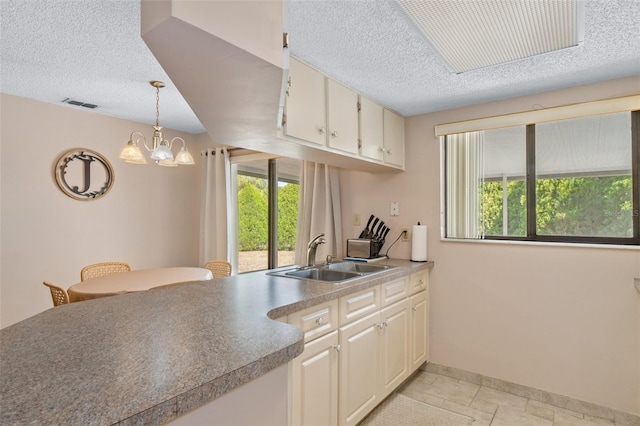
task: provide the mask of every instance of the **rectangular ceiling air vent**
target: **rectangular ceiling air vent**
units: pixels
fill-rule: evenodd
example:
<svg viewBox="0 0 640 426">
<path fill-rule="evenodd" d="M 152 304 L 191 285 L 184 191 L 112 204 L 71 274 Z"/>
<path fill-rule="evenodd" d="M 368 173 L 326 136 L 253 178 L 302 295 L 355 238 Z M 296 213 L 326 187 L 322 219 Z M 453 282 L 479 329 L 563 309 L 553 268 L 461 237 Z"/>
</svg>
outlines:
<svg viewBox="0 0 640 426">
<path fill-rule="evenodd" d="M 97 105 L 74 100 L 70 99 L 71 98 L 66 98 L 61 102 L 76 106 L 79 106 L 92 109 L 97 108 Z"/>
<path fill-rule="evenodd" d="M 453 72 L 459 73 L 514 61 L 533 56 L 579 45 L 583 41 L 584 27 L 584 6 L 580 0 L 528 1 L 518 0 L 484 1 L 437 1 L 397 0 L 399 7 L 421 31 Z"/>
</svg>

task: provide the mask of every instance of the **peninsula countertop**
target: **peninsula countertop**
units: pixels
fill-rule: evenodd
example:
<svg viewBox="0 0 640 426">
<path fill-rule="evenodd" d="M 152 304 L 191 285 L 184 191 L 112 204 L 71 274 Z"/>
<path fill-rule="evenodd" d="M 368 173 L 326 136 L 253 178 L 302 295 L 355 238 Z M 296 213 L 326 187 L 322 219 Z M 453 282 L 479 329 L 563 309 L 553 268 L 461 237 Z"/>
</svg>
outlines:
<svg viewBox="0 0 640 426">
<path fill-rule="evenodd" d="M 160 288 L 64 305 L 43 312 L 0 331 L 0 423 L 4 425 L 40 423 L 74 425 L 103 424 L 162 424 L 270 371 L 294 358 L 303 351 L 303 332 L 296 327 L 274 320 L 299 310 L 432 267 L 434 262 L 419 263 L 390 259 L 380 263 L 399 266 L 372 277 L 363 277 L 341 285 L 266 275 L 265 271 L 244 274 L 215 281 L 207 281 Z"/>
</svg>

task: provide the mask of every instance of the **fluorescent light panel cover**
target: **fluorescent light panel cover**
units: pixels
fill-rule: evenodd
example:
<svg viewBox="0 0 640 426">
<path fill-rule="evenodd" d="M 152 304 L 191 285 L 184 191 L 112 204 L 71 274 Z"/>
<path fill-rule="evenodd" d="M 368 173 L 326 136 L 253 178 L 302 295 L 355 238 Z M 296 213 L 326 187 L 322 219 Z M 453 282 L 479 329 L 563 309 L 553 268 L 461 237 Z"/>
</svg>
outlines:
<svg viewBox="0 0 640 426">
<path fill-rule="evenodd" d="M 580 0 L 451 0 L 445 1 L 397 0 L 400 7 L 425 35 L 431 44 L 454 72 L 459 73 L 517 60 L 578 45 L 583 35 Z"/>
</svg>

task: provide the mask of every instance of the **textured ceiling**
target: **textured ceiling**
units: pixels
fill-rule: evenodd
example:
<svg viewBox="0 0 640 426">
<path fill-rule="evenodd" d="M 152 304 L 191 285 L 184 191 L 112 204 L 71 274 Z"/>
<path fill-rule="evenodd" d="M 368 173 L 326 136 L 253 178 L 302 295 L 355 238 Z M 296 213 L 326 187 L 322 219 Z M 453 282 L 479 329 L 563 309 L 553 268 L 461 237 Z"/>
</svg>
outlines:
<svg viewBox="0 0 640 426">
<path fill-rule="evenodd" d="M 288 0 L 286 4 L 286 29 L 290 34 L 290 52 L 341 82 L 406 116 L 429 112 L 640 74 L 640 0 L 599 0 L 586 2 L 584 43 L 577 47 L 460 74 L 451 73 L 423 36 L 402 13 L 397 4 L 389 0 Z M 0 0 L 0 91 L 11 94 L 59 104 L 66 98 L 99 105 L 94 112 L 151 124 L 155 119 L 155 89 L 147 83 L 151 80 L 163 80 L 168 86 L 160 91 L 160 124 L 166 127 L 197 133 L 204 129 L 142 40 L 139 33 L 140 9 L 139 0 Z"/>
</svg>

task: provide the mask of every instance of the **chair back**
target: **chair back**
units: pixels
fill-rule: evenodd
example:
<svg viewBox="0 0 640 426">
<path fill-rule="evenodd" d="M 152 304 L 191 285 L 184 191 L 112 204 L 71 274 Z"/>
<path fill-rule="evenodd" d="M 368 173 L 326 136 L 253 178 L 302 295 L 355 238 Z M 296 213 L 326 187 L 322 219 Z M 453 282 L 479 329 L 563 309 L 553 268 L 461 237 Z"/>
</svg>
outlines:
<svg viewBox="0 0 640 426">
<path fill-rule="evenodd" d="M 54 307 L 57 306 L 70 303 L 69 297 L 67 291 L 63 288 L 53 284 L 47 281 L 44 281 L 43 284 L 48 287 L 49 287 L 53 301 Z"/>
<path fill-rule="evenodd" d="M 211 270 L 214 279 L 226 277 L 230 276 L 232 271 L 232 266 L 230 262 L 221 260 L 213 260 L 215 261 L 210 261 L 205 264 L 204 268 Z"/>
<path fill-rule="evenodd" d="M 121 272 L 127 272 L 132 270 L 129 264 L 124 262 L 100 262 L 102 263 L 97 263 L 86 266 L 81 270 L 81 281 L 85 281 L 87 279 L 111 274 Z"/>
</svg>

